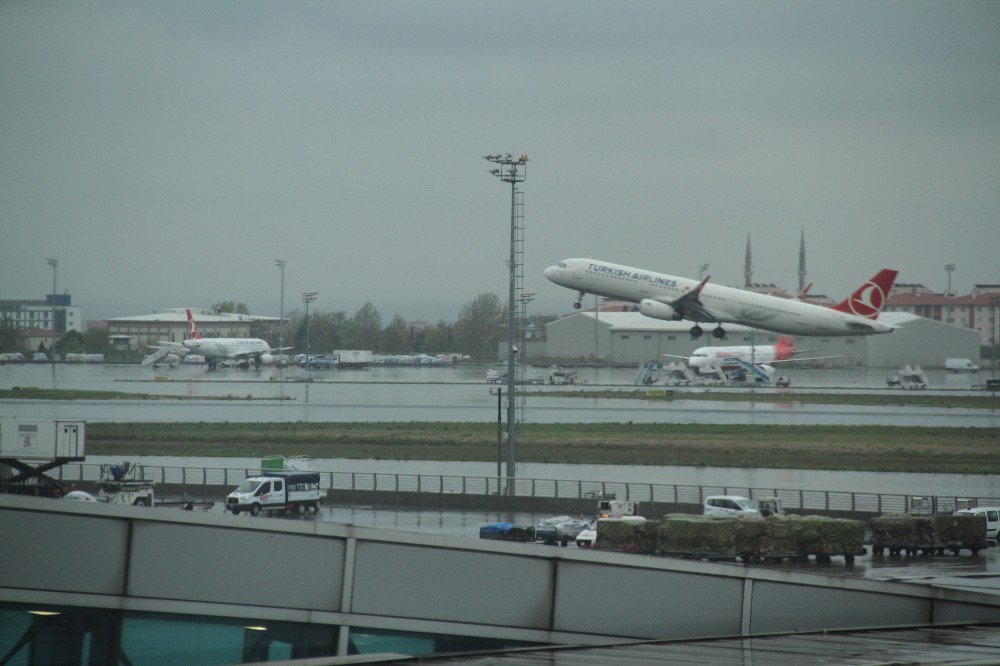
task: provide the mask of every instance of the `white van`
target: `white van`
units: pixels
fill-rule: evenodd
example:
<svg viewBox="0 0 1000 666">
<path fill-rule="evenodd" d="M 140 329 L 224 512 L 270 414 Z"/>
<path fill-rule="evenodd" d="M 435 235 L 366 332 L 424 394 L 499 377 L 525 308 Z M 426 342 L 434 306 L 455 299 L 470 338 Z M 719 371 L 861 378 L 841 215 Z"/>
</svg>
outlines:
<svg viewBox="0 0 1000 666">
<path fill-rule="evenodd" d="M 742 496 L 730 495 L 708 496 L 704 502 L 703 515 L 710 516 L 732 516 L 761 517 L 760 511 L 756 501 Z"/>
<path fill-rule="evenodd" d="M 227 496 L 226 508 L 234 514 L 238 514 L 242 511 L 247 511 L 255 517 L 262 511 L 296 512 L 301 515 L 308 511 L 318 513 L 322 495 L 320 487 L 320 476 L 318 472 L 290 470 L 280 471 L 267 470 L 259 476 L 247 478 L 233 491 Z"/>
<path fill-rule="evenodd" d="M 986 517 L 987 524 L 986 529 L 986 534 L 987 538 L 995 542 L 1000 542 L 1000 507 L 976 507 L 969 509 L 962 509 L 955 512 L 955 515 L 982 515 Z"/>
</svg>

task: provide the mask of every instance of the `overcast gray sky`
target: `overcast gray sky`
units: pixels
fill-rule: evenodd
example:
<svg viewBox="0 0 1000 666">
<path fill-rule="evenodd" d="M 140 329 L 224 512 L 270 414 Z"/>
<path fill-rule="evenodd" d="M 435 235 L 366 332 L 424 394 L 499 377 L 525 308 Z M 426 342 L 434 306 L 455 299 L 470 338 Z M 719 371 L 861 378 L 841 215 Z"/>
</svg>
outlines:
<svg viewBox="0 0 1000 666">
<path fill-rule="evenodd" d="M 368 299 L 388 318 L 455 320 L 460 306 L 485 290 L 506 297 L 510 189 L 490 174 L 482 155 L 499 151 L 529 155 L 525 197 L 525 289 L 539 294 L 528 312 L 567 313 L 574 296 L 543 279 L 543 268 L 567 256 L 590 256 L 676 275 L 695 276 L 703 262 L 718 283 L 741 285 L 746 237 L 752 237 L 755 280 L 795 289 L 800 230 L 805 232 L 812 291 L 842 298 L 883 266 L 900 269 L 900 280 L 945 289 L 945 264 L 956 263 L 952 288 L 964 294 L 976 283 L 1000 283 L 1000 2 L 973 2 L 253 2 L 0 2 L 0 178 L 0 299 L 42 298 L 53 282 L 46 258 L 59 258 L 59 292 L 68 291 L 90 320 L 231 300 L 246 302 L 255 314 L 278 314 L 281 280 L 274 258 L 287 258 L 285 310 L 301 306 L 301 292 L 318 290 L 317 309 L 354 311 Z"/>
</svg>

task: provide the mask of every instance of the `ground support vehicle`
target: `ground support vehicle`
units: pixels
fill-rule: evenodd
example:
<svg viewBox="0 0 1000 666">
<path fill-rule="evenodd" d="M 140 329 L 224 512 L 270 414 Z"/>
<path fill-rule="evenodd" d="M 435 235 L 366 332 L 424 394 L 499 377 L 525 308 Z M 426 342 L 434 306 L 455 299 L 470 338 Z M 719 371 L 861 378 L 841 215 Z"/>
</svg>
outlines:
<svg viewBox="0 0 1000 666">
<path fill-rule="evenodd" d="M 583 380 L 578 379 L 576 371 L 566 371 L 555 369 L 549 374 L 548 383 L 551 385 L 573 385 L 585 383 Z"/>
<path fill-rule="evenodd" d="M 85 460 L 85 444 L 86 422 L 63 420 L 27 420 L 0 416 L 0 462 L 10 468 L 10 474 L 0 481 L 0 493 L 5 493 L 58 498 L 73 490 L 68 485 L 48 474 L 67 462 L 77 462 Z"/>
<path fill-rule="evenodd" d="M 929 515 L 885 514 L 871 520 L 872 540 L 872 555 L 876 557 L 905 555 L 912 556 L 920 554 L 924 556 L 943 555 L 949 551 L 956 555 L 965 548 L 975 556 L 982 549 L 988 547 L 986 536 L 986 519 L 984 515 L 957 513 L 953 515 Z"/>
<path fill-rule="evenodd" d="M 523 527 L 507 522 L 498 522 L 489 524 L 481 527 L 479 533 L 479 538 L 494 540 L 520 542 L 532 542 L 536 540 L 535 529 L 532 527 Z"/>
<path fill-rule="evenodd" d="M 248 478 L 226 497 L 226 508 L 234 514 L 246 511 L 255 517 L 262 511 L 294 512 L 301 515 L 308 512 L 318 513 L 322 495 L 319 483 L 319 472 L 293 470 L 289 471 L 274 471 L 268 470 L 260 475 Z"/>
<path fill-rule="evenodd" d="M 648 521 L 645 517 L 633 515 L 622 515 L 597 519 L 592 529 L 586 530 L 578 534 L 576 542 L 579 547 L 637 553 L 650 554 L 656 551 L 658 527 L 655 522 Z"/>
<path fill-rule="evenodd" d="M 597 514 L 598 518 L 616 518 L 626 516 L 638 516 L 640 513 L 640 503 L 635 500 L 620 500 L 610 497 L 611 498 L 599 499 L 597 507 Z"/>
<path fill-rule="evenodd" d="M 109 474 L 103 477 L 97 497 L 98 501 L 111 504 L 152 507 L 154 503 L 154 481 L 143 479 L 142 468 L 126 462 L 121 465 L 109 465 L 108 470 Z"/>
</svg>

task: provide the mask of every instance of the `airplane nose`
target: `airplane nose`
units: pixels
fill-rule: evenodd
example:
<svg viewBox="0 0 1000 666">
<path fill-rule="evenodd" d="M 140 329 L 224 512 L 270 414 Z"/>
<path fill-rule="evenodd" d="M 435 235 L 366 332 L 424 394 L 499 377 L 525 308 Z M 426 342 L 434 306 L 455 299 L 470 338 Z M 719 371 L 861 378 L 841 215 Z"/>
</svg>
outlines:
<svg viewBox="0 0 1000 666">
<path fill-rule="evenodd" d="M 544 276 L 551 281 L 555 278 L 558 268 L 557 266 L 550 266 L 544 270 Z"/>
</svg>

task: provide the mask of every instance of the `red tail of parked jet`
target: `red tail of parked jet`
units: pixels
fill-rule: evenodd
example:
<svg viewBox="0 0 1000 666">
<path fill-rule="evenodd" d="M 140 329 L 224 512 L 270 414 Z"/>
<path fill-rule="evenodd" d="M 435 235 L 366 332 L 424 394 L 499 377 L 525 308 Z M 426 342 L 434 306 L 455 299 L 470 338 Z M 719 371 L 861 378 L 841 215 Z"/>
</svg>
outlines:
<svg viewBox="0 0 1000 666">
<path fill-rule="evenodd" d="M 190 309 L 186 309 L 189 335 L 187 339 L 203 339 L 203 337 L 199 330 L 198 330 Z"/>
<path fill-rule="evenodd" d="M 840 303 L 830 307 L 834 310 L 876 320 L 884 305 L 898 272 L 890 269 L 882 269 L 872 278 L 854 292 L 851 296 Z"/>
<path fill-rule="evenodd" d="M 789 335 L 782 335 L 779 339 L 777 343 L 774 347 L 774 361 L 781 361 L 791 359 L 799 350 L 796 348 L 793 337 Z"/>
</svg>

